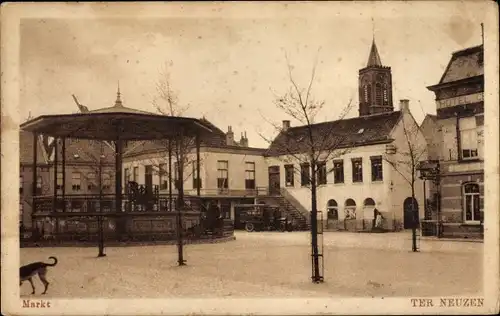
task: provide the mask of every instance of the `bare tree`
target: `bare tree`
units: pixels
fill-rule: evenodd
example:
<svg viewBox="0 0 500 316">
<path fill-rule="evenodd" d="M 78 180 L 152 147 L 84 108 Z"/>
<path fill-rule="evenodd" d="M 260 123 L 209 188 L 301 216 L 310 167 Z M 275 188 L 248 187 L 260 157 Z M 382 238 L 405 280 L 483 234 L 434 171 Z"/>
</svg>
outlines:
<svg viewBox="0 0 500 316">
<path fill-rule="evenodd" d="M 403 113 L 401 121 L 404 138 L 404 148 L 396 148 L 395 153 L 385 154 L 384 159 L 404 180 L 411 187 L 411 212 L 413 216 L 412 231 L 412 251 L 417 252 L 416 235 L 416 231 L 418 223 L 418 208 L 415 204 L 416 200 L 415 195 L 415 184 L 418 177 L 417 173 L 420 161 L 426 158 L 427 150 L 425 142 L 419 142 L 420 128 L 411 118 L 412 123 L 405 120 L 405 116 Z"/>
<path fill-rule="evenodd" d="M 156 172 L 160 175 L 167 175 L 169 179 L 176 178 L 177 197 L 176 204 L 178 214 L 177 218 L 178 240 L 178 252 L 179 256 L 178 261 L 179 265 L 184 265 L 183 252 L 181 210 L 185 207 L 184 190 L 184 181 L 194 172 L 199 173 L 199 165 L 189 171 L 188 167 L 193 165 L 196 160 L 191 159 L 191 154 L 196 145 L 197 137 L 190 135 L 186 135 L 183 130 L 179 130 L 173 138 L 159 142 L 167 149 L 169 162 L 167 170 L 157 165 Z M 164 68 L 160 70 L 160 77 L 156 84 L 156 94 L 151 103 L 160 114 L 171 116 L 182 116 L 189 109 L 189 105 L 181 106 L 179 100 L 178 95 L 173 88 L 169 68 L 173 65 L 172 61 L 164 64 Z M 197 175 L 194 182 L 197 190 L 201 190 L 201 179 Z M 172 155 L 174 159 L 176 166 L 173 171 L 171 165 Z M 170 180 L 169 187 L 169 196 L 172 196 L 172 184 Z"/>
<path fill-rule="evenodd" d="M 86 169 L 73 169 L 79 172 L 80 176 L 80 187 L 82 176 L 85 179 L 88 187 L 89 193 L 93 194 L 98 193 L 99 203 L 99 212 L 102 214 L 97 216 L 98 234 L 98 257 L 102 257 L 106 256 L 104 252 L 104 239 L 103 216 L 104 196 L 105 190 L 111 189 L 111 183 L 112 173 L 109 171 L 113 169 L 113 164 L 107 161 L 104 147 L 109 146 L 112 150 L 112 154 L 114 157 L 115 151 L 111 146 L 103 141 L 99 141 L 79 140 L 79 142 L 83 142 L 87 145 L 84 149 L 82 146 L 73 146 L 76 152 L 74 158 L 81 159 Z M 104 167 L 105 168 L 110 170 L 103 171 Z"/>
<path fill-rule="evenodd" d="M 282 125 L 271 122 L 263 116 L 264 119 L 274 127 L 275 131 L 279 133 L 276 138 L 270 139 L 260 135 L 271 144 L 271 148 L 275 149 L 279 153 L 277 158 L 287 163 L 292 162 L 299 163 L 293 165 L 301 175 L 301 181 L 307 183 L 311 193 L 311 242 L 313 258 L 313 269 L 312 282 L 318 283 L 323 281 L 323 276 L 320 275 L 318 241 L 318 221 L 317 192 L 318 187 L 326 184 L 326 175 L 334 170 L 333 168 L 328 169 L 326 161 L 345 155 L 350 150 L 347 145 L 348 135 L 344 130 L 341 120 L 348 114 L 352 107 L 351 100 L 341 112 L 337 121 L 315 123 L 315 117 L 322 111 L 325 101 L 317 100 L 312 96 L 312 88 L 315 80 L 317 64 L 317 56 L 314 63 L 311 75 L 305 89 L 300 87 L 293 75 L 293 67 L 285 54 L 288 68 L 288 78 L 291 85 L 288 91 L 283 95 L 274 94 L 275 98 L 274 102 L 275 106 L 291 118 L 303 125 L 301 129 L 283 129 Z"/>
</svg>

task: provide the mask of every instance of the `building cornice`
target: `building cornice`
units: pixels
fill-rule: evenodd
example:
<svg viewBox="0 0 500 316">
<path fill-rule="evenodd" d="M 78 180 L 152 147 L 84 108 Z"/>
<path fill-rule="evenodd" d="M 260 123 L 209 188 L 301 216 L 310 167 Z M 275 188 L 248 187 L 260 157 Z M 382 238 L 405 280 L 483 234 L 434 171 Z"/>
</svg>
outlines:
<svg viewBox="0 0 500 316">
<path fill-rule="evenodd" d="M 480 83 L 484 81 L 484 75 L 478 75 L 480 76 L 476 76 L 462 79 L 450 82 L 440 83 L 435 85 L 427 86 L 426 88 L 431 91 L 435 92 L 442 89 L 461 86 L 473 83 Z"/>
</svg>

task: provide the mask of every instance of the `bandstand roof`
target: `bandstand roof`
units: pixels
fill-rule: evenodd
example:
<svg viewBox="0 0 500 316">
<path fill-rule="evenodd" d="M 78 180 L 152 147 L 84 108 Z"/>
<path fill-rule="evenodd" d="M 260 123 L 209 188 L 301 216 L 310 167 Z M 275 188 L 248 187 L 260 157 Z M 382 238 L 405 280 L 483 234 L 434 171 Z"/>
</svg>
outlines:
<svg viewBox="0 0 500 316">
<path fill-rule="evenodd" d="M 212 130 L 210 126 L 201 120 L 193 118 L 161 115 L 125 107 L 120 102 L 111 107 L 75 114 L 43 115 L 23 123 L 20 128 L 25 131 L 33 132 L 48 135 L 54 137 L 67 137 L 85 139 L 110 140 L 142 140 L 165 139 L 172 137 L 177 137 L 182 130 L 185 136 L 192 136 L 198 133 L 210 133 Z"/>
</svg>

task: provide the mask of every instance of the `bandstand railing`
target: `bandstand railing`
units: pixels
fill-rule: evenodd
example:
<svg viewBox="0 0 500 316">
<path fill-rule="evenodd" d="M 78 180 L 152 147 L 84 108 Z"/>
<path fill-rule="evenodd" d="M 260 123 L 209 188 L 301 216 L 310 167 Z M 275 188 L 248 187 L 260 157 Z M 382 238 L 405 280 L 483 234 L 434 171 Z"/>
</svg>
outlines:
<svg viewBox="0 0 500 316">
<path fill-rule="evenodd" d="M 85 194 L 77 195 L 73 194 L 63 196 L 35 196 L 34 201 L 35 206 L 33 217 L 35 230 L 34 239 L 41 240 L 63 241 L 94 242 L 98 240 L 99 226 L 99 219 L 102 219 L 104 239 L 108 241 L 155 241 L 174 240 L 177 235 L 177 195 L 159 194 L 154 195 L 144 201 L 137 201 L 124 194 L 122 198 L 122 208 L 116 208 L 116 196 L 112 194 Z M 189 239 L 217 238 L 232 235 L 233 229 L 232 221 L 220 218 L 215 218 L 201 209 L 201 198 L 197 196 L 185 196 L 182 210 L 182 225 L 184 238 Z"/>
</svg>

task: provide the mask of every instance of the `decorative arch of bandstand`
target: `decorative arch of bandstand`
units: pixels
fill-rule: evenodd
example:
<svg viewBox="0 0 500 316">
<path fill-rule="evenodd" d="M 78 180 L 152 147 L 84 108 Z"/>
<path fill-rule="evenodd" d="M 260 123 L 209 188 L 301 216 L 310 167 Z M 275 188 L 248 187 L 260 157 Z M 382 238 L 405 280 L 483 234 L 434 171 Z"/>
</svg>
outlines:
<svg viewBox="0 0 500 316">
<path fill-rule="evenodd" d="M 191 219 L 196 225 L 190 228 L 190 232 L 198 231 L 193 238 L 203 239 L 209 236 L 225 237 L 232 234 L 232 229 L 225 230 L 227 223 L 218 229 L 195 229 L 203 226 L 201 222 L 204 217 L 201 215 L 200 190 L 198 186 L 197 196 L 184 197 L 182 181 L 179 185 L 175 200 L 176 212 L 172 212 L 173 195 L 172 190 L 172 142 L 186 138 L 195 139 L 197 172 L 196 178 L 200 179 L 200 137 L 205 133 L 211 133 L 212 129 L 201 120 L 192 118 L 169 116 L 140 111 L 115 104 L 115 106 L 98 110 L 75 114 L 45 115 L 33 119 L 22 124 L 20 129 L 34 133 L 33 152 L 33 207 L 32 218 L 48 218 L 55 223 L 54 243 L 62 242 L 64 238 L 69 238 L 73 234 L 61 234 L 58 229 L 62 220 L 75 219 L 83 221 L 97 220 L 97 232 L 87 233 L 90 239 L 97 239 L 99 247 L 99 256 L 104 256 L 104 239 L 108 242 L 128 242 L 140 239 L 140 233 L 134 230 L 134 220 L 146 221 L 161 218 L 171 224 L 175 218 L 175 235 L 172 231 L 172 227 L 148 232 L 142 234 L 148 241 L 177 240 L 179 256 L 178 261 L 180 265 L 184 264 L 183 253 L 183 245 L 186 232 L 183 226 L 183 217 Z M 70 196 L 65 193 L 66 141 L 69 138 L 114 142 L 115 151 L 115 195 L 102 195 L 102 184 L 99 185 L 99 195 Z M 160 196 L 157 189 L 145 188 L 138 190 L 132 185 L 124 196 L 122 185 L 122 158 L 124 141 L 165 140 L 168 145 L 169 191 L 168 196 Z M 37 178 L 37 138 L 41 134 L 54 138 L 54 183 L 52 196 L 37 196 L 36 184 Z M 88 205 L 94 205 L 78 212 L 67 211 L 67 205 L 73 199 L 79 199 Z M 58 166 L 58 140 L 62 143 L 62 184 L 59 195 L 57 182 Z M 114 228 L 104 233 L 103 222 L 107 219 L 108 224 L 114 221 Z M 149 206 L 140 211 L 130 205 L 136 203 L 142 203 Z M 107 212 L 103 211 L 104 200 L 112 203 Z M 179 178 L 182 179 L 182 168 L 179 168 Z"/>
</svg>

